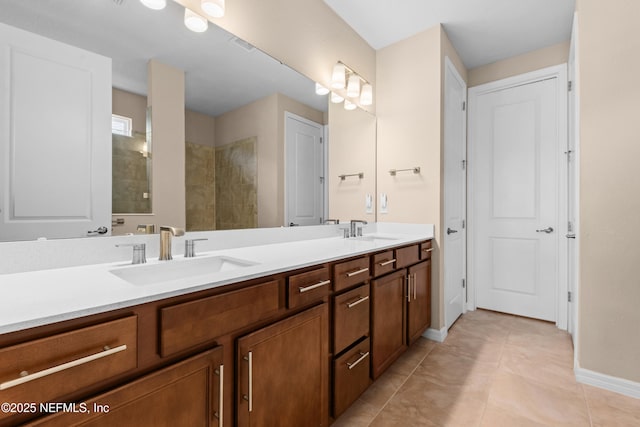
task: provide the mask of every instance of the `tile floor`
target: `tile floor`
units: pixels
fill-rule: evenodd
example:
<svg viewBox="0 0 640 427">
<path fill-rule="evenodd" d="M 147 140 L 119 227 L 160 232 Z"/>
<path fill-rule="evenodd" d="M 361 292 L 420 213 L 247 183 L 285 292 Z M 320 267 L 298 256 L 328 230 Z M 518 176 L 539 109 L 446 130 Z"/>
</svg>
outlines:
<svg viewBox="0 0 640 427">
<path fill-rule="evenodd" d="M 421 339 L 393 365 L 334 423 L 332 427 L 453 426 L 523 427 L 536 426 L 640 426 L 640 400 L 577 383 L 573 374 L 573 350 L 570 336 L 550 323 L 482 310 L 476 310 L 461 317 L 450 330 L 444 344 Z"/>
</svg>

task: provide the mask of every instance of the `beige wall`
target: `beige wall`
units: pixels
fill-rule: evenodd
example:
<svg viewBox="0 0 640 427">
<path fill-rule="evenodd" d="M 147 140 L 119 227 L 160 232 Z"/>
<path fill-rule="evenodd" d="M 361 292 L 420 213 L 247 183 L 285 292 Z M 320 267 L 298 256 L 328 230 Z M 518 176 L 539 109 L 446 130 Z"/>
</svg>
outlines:
<svg viewBox="0 0 640 427">
<path fill-rule="evenodd" d="M 375 222 L 376 199 L 376 117 L 360 108 L 349 112 L 343 108 L 343 104 L 329 104 L 329 121 L 328 170 L 329 218 L 346 222 L 351 219 L 363 219 L 369 222 Z M 371 195 L 373 201 L 372 205 L 373 209 L 371 213 L 366 213 L 365 206 L 365 199 L 367 194 Z M 356 177 L 349 177 L 342 181 L 338 176 L 344 174 L 351 174 L 364 172 L 363 180 Z"/>
<path fill-rule="evenodd" d="M 114 88 L 112 90 L 112 112 L 115 114 L 131 118 L 132 122 L 133 132 L 138 133 L 146 134 L 146 116 L 147 100 L 146 96 L 139 95 Z"/>
<path fill-rule="evenodd" d="M 510 58 L 468 70 L 468 87 L 471 87 L 524 73 L 567 62 L 569 50 L 569 41 L 568 41 Z"/>
<path fill-rule="evenodd" d="M 639 108 L 640 89 L 632 84 L 640 73 L 640 40 L 637 21 L 640 16 L 640 2 L 620 0 L 605 2 L 594 0 L 579 0 L 579 48 L 578 52 L 581 136 L 580 161 L 580 244 L 579 345 L 578 355 L 580 367 L 640 383 L 640 341 L 638 333 L 640 322 L 640 287 L 637 269 L 640 253 L 638 242 L 640 235 L 637 213 L 640 209 L 640 181 L 637 175 L 637 161 L 640 156 L 637 125 Z"/>
<path fill-rule="evenodd" d="M 333 65 L 340 59 L 376 86 L 376 52 L 350 27 L 329 8 L 322 0 L 286 0 L 270 1 L 234 0 L 228 2 L 225 17 L 218 19 L 210 19 L 216 24 L 247 41 L 315 81 L 328 85 Z M 200 0 L 174 0 L 178 3 L 189 6 L 192 10 L 200 10 Z M 375 106 L 370 106 L 369 110 L 373 111 Z"/>
<path fill-rule="evenodd" d="M 216 117 L 215 126 L 215 143 L 217 147 L 254 136 L 257 136 L 258 202 L 258 227 L 272 227 L 284 225 L 284 112 L 288 111 L 318 123 L 324 122 L 323 113 L 280 94 L 274 94 L 232 111 Z"/>
<path fill-rule="evenodd" d="M 150 217 L 142 216 L 135 217 L 141 222 L 153 223 L 158 226 L 167 225 L 184 228 L 186 224 L 185 197 L 185 143 L 184 82 L 184 72 L 151 59 L 148 68 L 148 104 L 151 108 L 153 166 L 152 171 L 152 202 L 154 214 Z"/>
<path fill-rule="evenodd" d="M 215 144 L 215 118 L 204 114 L 189 110 L 185 110 L 185 140 L 195 144 L 204 145 L 213 147 Z"/>
<path fill-rule="evenodd" d="M 436 232 L 436 248 L 440 245 L 441 214 L 440 210 L 441 186 L 441 27 L 437 26 L 380 50 L 377 54 L 377 154 L 377 193 L 387 193 L 389 199 L 388 214 L 378 214 L 378 222 L 434 223 Z M 443 326 L 440 299 L 442 299 L 439 262 L 439 249 L 435 250 L 432 276 L 433 301 L 432 328 L 438 329 Z M 410 168 L 421 166 L 421 174 L 401 173 L 394 177 L 389 174 L 388 170 Z"/>
</svg>

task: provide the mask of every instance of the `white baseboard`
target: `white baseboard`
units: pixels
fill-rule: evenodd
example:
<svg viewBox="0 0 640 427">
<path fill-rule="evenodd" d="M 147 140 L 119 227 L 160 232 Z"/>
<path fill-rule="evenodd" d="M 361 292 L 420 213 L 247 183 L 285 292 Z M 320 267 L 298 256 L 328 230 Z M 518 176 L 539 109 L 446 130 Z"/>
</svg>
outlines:
<svg viewBox="0 0 640 427">
<path fill-rule="evenodd" d="M 438 342 L 444 342 L 444 341 L 447 336 L 447 331 L 446 327 L 443 327 L 443 328 L 439 330 L 431 328 L 427 329 L 423 335 L 425 338 Z"/>
<path fill-rule="evenodd" d="M 575 366 L 574 371 L 575 375 L 578 382 L 601 388 L 628 396 L 640 399 L 640 383 L 604 374 Z"/>
</svg>

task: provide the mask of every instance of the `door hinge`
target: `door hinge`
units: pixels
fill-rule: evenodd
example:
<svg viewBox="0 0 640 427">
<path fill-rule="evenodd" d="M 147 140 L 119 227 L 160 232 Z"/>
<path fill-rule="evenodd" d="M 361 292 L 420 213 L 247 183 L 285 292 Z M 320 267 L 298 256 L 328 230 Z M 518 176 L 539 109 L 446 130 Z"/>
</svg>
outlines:
<svg viewBox="0 0 640 427">
<path fill-rule="evenodd" d="M 572 91 L 572 81 L 569 80 L 568 83 L 568 90 L 569 92 Z"/>
<path fill-rule="evenodd" d="M 572 293 L 570 290 L 568 293 L 568 302 L 572 302 Z"/>
<path fill-rule="evenodd" d="M 319 177 L 320 183 L 323 184 L 324 182 L 324 177 L 320 176 L 322 177 Z"/>
<path fill-rule="evenodd" d="M 573 232 L 573 225 L 571 221 L 568 221 L 568 225 L 567 230 L 569 233 Z"/>
<path fill-rule="evenodd" d="M 466 225 L 466 220 L 463 219 L 462 222 L 462 229 L 464 229 Z"/>
<path fill-rule="evenodd" d="M 319 140 L 320 144 L 324 143 L 323 142 L 323 137 L 320 137 Z"/>
<path fill-rule="evenodd" d="M 462 110 L 465 111 L 466 111 L 466 101 L 463 101 L 462 106 Z"/>
<path fill-rule="evenodd" d="M 461 165 L 462 163 L 462 170 L 466 170 L 466 160 L 462 160 Z"/>
<path fill-rule="evenodd" d="M 462 288 L 466 288 L 466 279 L 463 278 L 462 281 Z"/>
</svg>

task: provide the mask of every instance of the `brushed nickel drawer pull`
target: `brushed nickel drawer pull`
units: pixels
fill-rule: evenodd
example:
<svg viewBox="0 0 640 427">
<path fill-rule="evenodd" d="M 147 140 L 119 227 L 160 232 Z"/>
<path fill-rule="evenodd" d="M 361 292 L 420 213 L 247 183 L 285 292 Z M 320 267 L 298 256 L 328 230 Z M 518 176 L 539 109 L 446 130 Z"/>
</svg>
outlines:
<svg viewBox="0 0 640 427">
<path fill-rule="evenodd" d="M 378 263 L 378 265 L 382 267 L 393 263 L 397 261 L 396 260 L 395 258 L 393 259 L 381 262 Z"/>
<path fill-rule="evenodd" d="M 409 275 L 406 277 L 407 285 L 407 302 L 411 303 L 411 275 Z"/>
<path fill-rule="evenodd" d="M 355 362 L 351 363 L 348 362 L 346 363 L 349 370 L 353 369 L 354 368 L 367 357 L 369 356 L 369 352 L 363 353 L 364 352 L 359 352 L 360 356 Z"/>
<path fill-rule="evenodd" d="M 303 293 L 320 287 L 330 284 L 332 282 L 329 280 L 324 280 L 326 281 L 322 281 L 316 284 L 305 287 L 299 287 L 299 293 Z"/>
<path fill-rule="evenodd" d="M 216 372 L 219 376 L 219 407 L 218 412 L 213 415 L 218 418 L 219 422 L 219 427 L 223 427 L 224 423 L 223 419 L 224 407 L 224 366 L 225 365 L 221 364 Z"/>
<path fill-rule="evenodd" d="M 347 277 L 352 277 L 359 274 L 363 273 L 368 272 L 369 268 L 367 267 L 361 269 L 347 273 L 346 274 Z"/>
<path fill-rule="evenodd" d="M 423 249 L 423 252 L 432 252 L 433 250 L 433 248 L 427 248 Z"/>
<path fill-rule="evenodd" d="M 359 299 L 351 303 L 349 303 L 347 304 L 347 308 L 351 308 L 369 299 L 369 296 L 365 296 L 363 297 L 359 297 Z"/>
<path fill-rule="evenodd" d="M 95 360 L 100 359 L 127 349 L 127 345 L 122 345 L 112 349 L 107 346 L 103 351 L 65 363 L 30 374 L 24 371 L 20 373 L 21 377 L 16 379 L 5 382 L 0 385 L 0 391 L 5 390 L 24 383 L 60 372 L 74 367 L 82 365 Z"/>
<path fill-rule="evenodd" d="M 248 396 L 244 394 L 243 398 L 248 401 L 248 407 L 249 405 L 248 411 L 252 413 L 253 400 L 252 396 L 253 392 L 253 383 L 252 372 L 253 368 L 252 355 L 252 351 L 249 351 L 247 356 L 244 357 L 245 360 L 248 361 Z"/>
</svg>

